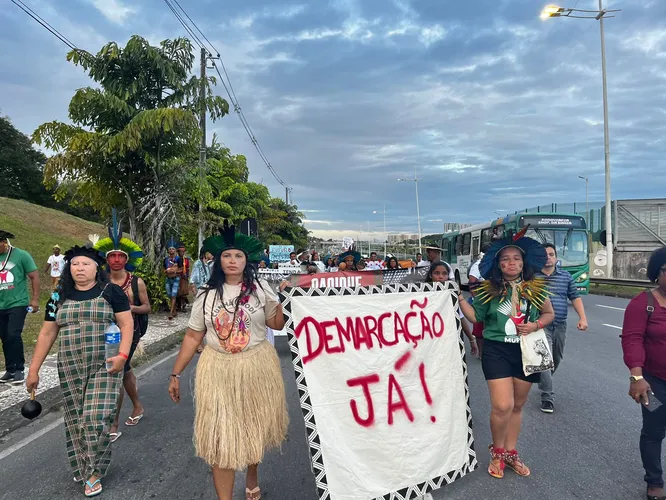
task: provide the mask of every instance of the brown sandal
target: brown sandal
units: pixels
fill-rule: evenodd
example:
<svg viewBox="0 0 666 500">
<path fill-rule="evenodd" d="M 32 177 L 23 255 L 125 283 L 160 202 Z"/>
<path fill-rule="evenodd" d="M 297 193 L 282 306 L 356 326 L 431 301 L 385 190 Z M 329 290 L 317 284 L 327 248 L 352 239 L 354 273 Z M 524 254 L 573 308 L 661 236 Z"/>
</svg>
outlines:
<svg viewBox="0 0 666 500">
<path fill-rule="evenodd" d="M 530 469 L 527 467 L 519 456 L 518 452 L 516 450 L 506 451 L 505 455 L 504 460 L 507 466 L 513 470 L 517 474 L 521 476 L 526 477 L 530 475 L 531 473 Z"/>
<path fill-rule="evenodd" d="M 246 488 L 246 500 L 261 500 L 261 491 L 259 487 L 258 486 L 253 489 Z"/>
<path fill-rule="evenodd" d="M 492 477 L 500 479 L 504 477 L 505 460 L 505 450 L 498 448 L 494 448 L 493 444 L 489 445 L 489 449 L 491 456 L 491 461 L 488 467 L 488 472 Z"/>
</svg>

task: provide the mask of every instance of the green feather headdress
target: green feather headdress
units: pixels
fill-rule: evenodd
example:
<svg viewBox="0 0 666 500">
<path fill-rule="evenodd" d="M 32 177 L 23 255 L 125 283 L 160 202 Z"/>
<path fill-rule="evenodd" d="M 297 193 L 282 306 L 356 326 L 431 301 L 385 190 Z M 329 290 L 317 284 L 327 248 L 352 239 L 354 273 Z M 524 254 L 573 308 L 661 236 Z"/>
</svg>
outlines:
<svg viewBox="0 0 666 500">
<path fill-rule="evenodd" d="M 203 249 L 215 255 L 225 250 L 234 249 L 242 250 L 245 254 L 248 262 L 258 262 L 263 256 L 263 245 L 259 240 L 241 233 L 236 233 L 234 224 L 230 226 L 226 219 L 223 226 L 218 229 L 219 235 L 212 236 L 203 241 Z"/>
<path fill-rule="evenodd" d="M 118 221 L 115 207 L 112 211 L 113 218 L 112 224 L 108 229 L 109 237 L 99 240 L 99 235 L 91 235 L 90 239 L 94 244 L 94 248 L 100 255 L 106 259 L 109 253 L 119 252 L 125 254 L 128 260 L 125 266 L 127 271 L 134 271 L 141 263 L 143 259 L 143 254 L 142 250 L 136 243 L 129 239 L 122 237 L 122 228 Z"/>
</svg>

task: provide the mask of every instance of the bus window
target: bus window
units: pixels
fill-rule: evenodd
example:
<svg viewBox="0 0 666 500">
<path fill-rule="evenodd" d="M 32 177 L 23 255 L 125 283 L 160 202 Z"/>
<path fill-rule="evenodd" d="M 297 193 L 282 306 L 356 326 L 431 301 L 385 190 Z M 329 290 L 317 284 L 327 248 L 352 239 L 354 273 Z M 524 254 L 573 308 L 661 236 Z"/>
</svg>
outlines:
<svg viewBox="0 0 666 500">
<path fill-rule="evenodd" d="M 491 228 L 487 228 L 482 231 L 481 236 L 481 248 L 484 248 L 492 243 L 492 230 Z"/>
<path fill-rule="evenodd" d="M 464 235 L 463 242 L 462 255 L 469 255 L 470 253 L 471 241 L 471 233 L 467 233 Z"/>
<path fill-rule="evenodd" d="M 504 237 L 504 233 L 505 227 L 504 225 L 500 225 L 493 228 L 492 229 L 492 239 L 493 241 L 501 239 Z"/>
<path fill-rule="evenodd" d="M 455 251 L 456 255 L 462 255 L 463 243 L 463 237 L 464 236 L 460 235 L 456 237 Z"/>
<path fill-rule="evenodd" d="M 474 236 L 472 239 L 472 257 L 475 259 L 479 252 L 479 236 Z"/>
</svg>

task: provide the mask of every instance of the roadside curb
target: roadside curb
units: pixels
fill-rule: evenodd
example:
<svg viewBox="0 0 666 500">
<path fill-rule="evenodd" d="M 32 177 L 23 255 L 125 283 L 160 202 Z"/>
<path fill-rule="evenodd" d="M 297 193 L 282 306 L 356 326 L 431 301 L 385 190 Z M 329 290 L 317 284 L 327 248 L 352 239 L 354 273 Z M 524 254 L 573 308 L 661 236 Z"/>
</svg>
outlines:
<svg viewBox="0 0 666 500">
<path fill-rule="evenodd" d="M 619 292 L 597 291 L 593 291 L 590 289 L 589 295 L 595 295 L 613 297 L 617 298 L 632 299 L 642 290 L 638 289 L 637 288 L 637 292 L 632 294 L 631 293 Z"/>
<path fill-rule="evenodd" d="M 186 329 L 181 329 L 145 347 L 142 355 L 135 355 L 132 361 L 133 370 L 151 361 L 163 353 L 181 342 L 184 336 Z M 25 400 L 13 405 L 0 412 L 0 438 L 34 421 L 23 418 L 20 412 L 21 408 L 25 402 Z M 40 394 L 38 399 L 42 406 L 42 413 L 39 418 L 53 411 L 61 408 L 62 404 L 62 399 L 60 387 L 56 386 L 47 390 Z"/>
</svg>

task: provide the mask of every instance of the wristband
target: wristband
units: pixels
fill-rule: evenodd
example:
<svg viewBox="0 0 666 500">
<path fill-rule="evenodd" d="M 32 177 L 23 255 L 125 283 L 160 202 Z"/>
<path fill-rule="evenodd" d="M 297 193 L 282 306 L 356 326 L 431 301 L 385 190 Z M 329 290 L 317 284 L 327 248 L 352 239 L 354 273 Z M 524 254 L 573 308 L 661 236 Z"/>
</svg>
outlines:
<svg viewBox="0 0 666 500">
<path fill-rule="evenodd" d="M 182 377 L 178 374 L 171 374 L 170 377 L 173 377 L 177 379 L 179 379 Z"/>
<path fill-rule="evenodd" d="M 544 327 L 542 322 L 541 322 L 538 318 L 536 322 L 539 329 L 543 329 Z"/>
<path fill-rule="evenodd" d="M 122 352 L 118 352 L 120 353 L 118 355 L 122 357 L 126 360 L 129 360 L 129 356 L 126 354 Z"/>
</svg>

